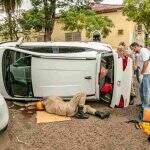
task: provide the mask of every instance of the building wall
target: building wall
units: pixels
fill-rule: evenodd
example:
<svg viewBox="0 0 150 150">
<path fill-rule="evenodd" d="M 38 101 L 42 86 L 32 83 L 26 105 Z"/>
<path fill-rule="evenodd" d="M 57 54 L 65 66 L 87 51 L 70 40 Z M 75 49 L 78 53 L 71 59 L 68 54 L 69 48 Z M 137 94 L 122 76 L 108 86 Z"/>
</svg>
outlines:
<svg viewBox="0 0 150 150">
<path fill-rule="evenodd" d="M 124 41 L 127 45 L 131 43 L 133 41 L 133 37 L 135 29 L 135 23 L 134 23 L 131 21 L 127 21 L 125 16 L 123 16 L 121 11 L 116 11 L 118 12 L 105 13 L 101 15 L 107 16 L 112 20 L 115 26 L 111 29 L 111 33 L 104 39 L 101 40 L 104 42 L 109 43 L 113 47 L 117 47 L 119 42 L 122 41 Z M 65 41 L 65 33 L 68 32 L 63 30 L 63 25 L 57 22 L 56 21 L 54 28 L 54 30 L 52 36 L 52 40 L 55 41 Z M 92 38 L 88 38 L 87 39 L 86 34 L 84 30 L 81 35 L 82 39 L 82 41 L 92 41 Z M 123 35 L 118 35 L 118 30 L 123 30 Z"/>
<path fill-rule="evenodd" d="M 56 21 L 54 25 L 54 27 L 52 37 L 52 41 L 65 41 L 65 35 L 66 31 L 63 30 L 63 24 L 62 24 L 57 21 Z"/>
<path fill-rule="evenodd" d="M 115 26 L 116 27 L 112 28 L 111 32 L 108 37 L 105 37 L 107 38 L 103 40 L 107 43 L 110 43 L 113 47 L 117 47 L 119 43 L 119 42 L 123 41 L 128 45 L 132 43 L 134 39 L 133 38 L 135 30 L 135 23 L 134 23 L 131 21 L 127 21 L 127 19 L 124 15 L 123 17 L 122 11 L 116 11 L 118 12 L 108 13 L 104 14 L 104 15 L 109 17 L 113 22 Z M 118 34 L 118 31 L 121 30 L 123 31 L 123 34 L 121 35 Z"/>
</svg>

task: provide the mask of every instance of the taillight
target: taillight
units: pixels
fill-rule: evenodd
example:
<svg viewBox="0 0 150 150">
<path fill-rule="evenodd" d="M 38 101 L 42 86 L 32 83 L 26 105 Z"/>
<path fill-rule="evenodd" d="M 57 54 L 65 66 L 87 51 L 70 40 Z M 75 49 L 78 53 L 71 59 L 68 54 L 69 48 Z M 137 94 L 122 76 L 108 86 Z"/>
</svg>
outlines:
<svg viewBox="0 0 150 150">
<path fill-rule="evenodd" d="M 121 95 L 119 103 L 120 104 L 116 106 L 119 108 L 123 108 L 124 106 L 124 99 L 123 95 Z"/>
<path fill-rule="evenodd" d="M 122 58 L 123 66 L 123 70 L 124 72 L 128 64 L 128 58 L 129 57 L 125 56 Z"/>
</svg>

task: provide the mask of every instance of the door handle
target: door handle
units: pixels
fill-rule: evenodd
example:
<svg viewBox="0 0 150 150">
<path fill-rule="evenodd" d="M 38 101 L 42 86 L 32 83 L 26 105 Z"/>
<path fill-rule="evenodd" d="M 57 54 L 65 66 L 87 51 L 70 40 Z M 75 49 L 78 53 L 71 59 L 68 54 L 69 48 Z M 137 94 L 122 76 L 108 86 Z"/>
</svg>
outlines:
<svg viewBox="0 0 150 150">
<path fill-rule="evenodd" d="M 87 76 L 86 75 L 85 79 L 89 80 L 93 78 L 91 76 Z"/>
<path fill-rule="evenodd" d="M 117 83 L 117 84 L 120 88 L 121 85 L 121 83 L 120 79 Z"/>
</svg>

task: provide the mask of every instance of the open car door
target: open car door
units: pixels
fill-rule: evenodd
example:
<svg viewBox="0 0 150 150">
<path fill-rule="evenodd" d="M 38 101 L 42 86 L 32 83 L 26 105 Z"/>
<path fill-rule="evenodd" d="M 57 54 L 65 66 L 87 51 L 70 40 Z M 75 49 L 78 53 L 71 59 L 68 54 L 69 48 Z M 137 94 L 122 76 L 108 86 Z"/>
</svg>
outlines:
<svg viewBox="0 0 150 150">
<path fill-rule="evenodd" d="M 75 93 L 80 92 L 84 92 L 89 96 L 94 96 L 95 94 L 95 83 L 96 63 L 96 59 L 94 56 L 93 58 L 89 57 L 82 57 L 85 55 L 81 55 L 75 56 L 74 55 L 70 53 L 59 56 L 59 54 L 54 57 L 32 57 L 32 80 L 33 92 L 35 97 L 45 97 L 51 95 L 55 95 L 63 97 L 69 97 L 74 95 Z M 93 52 L 89 52 L 87 53 L 91 53 Z"/>
<path fill-rule="evenodd" d="M 113 53 L 114 59 L 114 86 L 113 95 L 111 103 L 111 105 L 109 106 L 113 107 L 117 106 L 118 107 L 127 107 L 129 104 L 130 100 L 130 96 L 132 80 L 132 59 L 128 57 L 129 58 L 122 58 L 117 56 L 119 55 L 115 52 Z"/>
</svg>

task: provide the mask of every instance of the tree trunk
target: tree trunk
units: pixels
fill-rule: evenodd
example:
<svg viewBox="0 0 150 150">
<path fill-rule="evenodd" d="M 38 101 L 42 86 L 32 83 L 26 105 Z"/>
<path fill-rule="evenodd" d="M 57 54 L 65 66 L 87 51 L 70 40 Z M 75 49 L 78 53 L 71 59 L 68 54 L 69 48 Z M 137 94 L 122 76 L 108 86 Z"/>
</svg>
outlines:
<svg viewBox="0 0 150 150">
<path fill-rule="evenodd" d="M 44 41 L 51 41 L 51 36 L 50 32 L 51 32 L 49 28 L 45 28 Z"/>
<path fill-rule="evenodd" d="M 56 4 L 56 0 L 50 0 L 50 4 L 49 5 L 48 0 L 43 0 L 44 2 L 45 19 L 45 28 L 44 41 L 51 41 L 51 36 L 53 32 L 54 25 L 55 19 L 55 14 Z"/>
<path fill-rule="evenodd" d="M 144 40 L 146 48 L 148 46 L 148 42 L 150 33 L 150 24 L 148 23 L 149 24 L 144 24 L 145 30 L 145 35 Z"/>
<path fill-rule="evenodd" d="M 145 46 L 147 47 L 148 46 L 149 34 L 150 33 L 145 32 Z"/>
<path fill-rule="evenodd" d="M 13 33 L 12 20 L 12 16 L 10 11 L 9 10 L 8 15 L 9 29 L 9 36 L 11 41 L 13 41 Z"/>
<path fill-rule="evenodd" d="M 53 31 L 55 22 L 55 18 L 56 4 L 56 0 L 52 0 L 51 3 L 52 8 L 51 13 L 51 25 L 50 36 L 52 36 Z"/>
<path fill-rule="evenodd" d="M 47 0 L 43 0 L 44 4 L 44 8 L 45 20 L 45 28 L 44 41 L 47 41 L 48 39 L 48 31 L 47 26 L 48 26 L 47 22 L 48 18 L 48 4 Z"/>
</svg>

